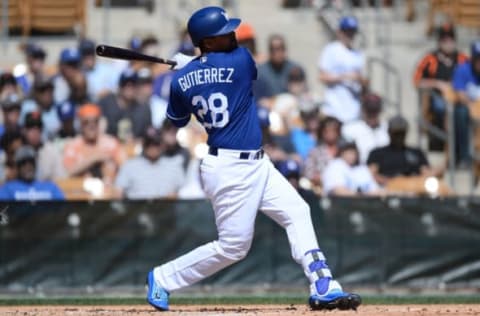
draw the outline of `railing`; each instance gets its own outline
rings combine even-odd
[[[424,142],[424,135],[428,135],[446,142],[447,146],[447,151],[446,156],[449,175],[448,183],[453,189],[455,182],[455,138],[454,107],[455,105],[450,98],[445,98],[446,106],[445,113],[446,117],[446,125],[444,130],[436,126],[426,119],[423,109],[426,105],[425,102],[430,103],[429,99],[433,89],[418,89],[418,100],[417,115],[418,147],[421,148]]]
[[[381,58],[375,57],[369,57],[367,61],[367,73],[369,78],[371,78],[373,74],[375,66],[380,67],[383,74],[383,86],[372,90],[380,94],[386,105],[394,108],[397,114],[401,114],[402,94],[402,84],[401,77],[399,71],[385,60]],[[395,81],[392,84],[391,80]],[[392,98],[392,92],[394,96]]]

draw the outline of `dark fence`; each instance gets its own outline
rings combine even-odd
[[[143,284],[147,271],[152,267],[175,257],[217,237],[210,204],[205,201],[144,201],[139,202],[127,202],[0,204],[0,287],[2,291],[19,290],[34,286],[46,288],[97,286],[138,286]],[[366,286],[403,286],[423,288],[454,287],[479,288],[480,281],[480,200],[466,198],[438,200],[389,198],[384,200],[374,199],[343,199],[321,200],[317,209],[312,215],[320,244],[334,273],[344,284]],[[306,283],[302,270],[292,261],[285,232],[262,214],[257,217],[255,240],[251,252],[245,260],[206,280],[203,284],[228,285],[256,284],[289,285]]]

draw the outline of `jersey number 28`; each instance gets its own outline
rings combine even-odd
[[[228,101],[227,97],[221,92],[212,93],[207,99],[201,95],[197,95],[192,98],[192,106],[200,106],[197,112],[197,114],[205,128],[223,128],[229,122]]]

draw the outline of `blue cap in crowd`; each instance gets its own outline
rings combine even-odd
[[[353,16],[345,16],[340,19],[339,28],[340,30],[345,31],[357,31],[359,27],[359,24],[357,18]]]
[[[135,36],[131,38],[128,45],[129,45],[130,49],[134,50],[135,51],[139,51],[141,47],[142,43],[142,39],[140,37],[136,36]]]
[[[122,87],[129,83],[133,83],[134,84],[138,82],[138,77],[137,73],[133,70],[129,68],[129,69],[124,70],[121,74],[119,80],[119,86]]]
[[[480,40],[476,40],[471,43],[471,58],[476,58],[480,57]]]
[[[72,64],[80,63],[81,58],[79,50],[75,47],[70,47],[72,48],[66,48],[61,51],[60,57],[60,61],[61,63]]]
[[[57,112],[58,116],[61,121],[66,121],[74,118],[75,116],[75,107],[71,102],[67,101],[57,107]]]
[[[300,165],[297,161],[292,159],[287,160],[279,162],[277,167],[279,171],[284,177],[288,178],[293,177],[297,177],[297,179],[300,175]]]
[[[257,109],[257,114],[259,119],[260,125],[262,128],[270,126],[269,114],[269,110],[264,107],[258,106]]]

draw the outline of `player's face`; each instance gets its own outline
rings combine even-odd
[[[235,34],[236,33],[232,32],[228,34],[203,39],[203,48],[204,52],[228,52],[233,50],[238,47],[238,45]]]

